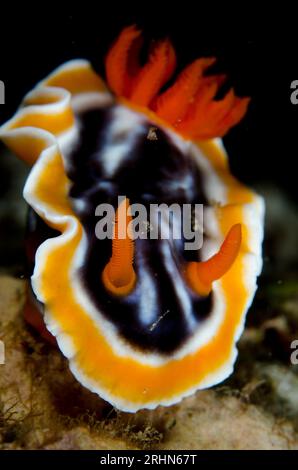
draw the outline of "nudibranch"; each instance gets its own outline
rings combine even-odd
[[[262,198],[236,180],[230,173],[227,156],[221,139],[245,114],[250,99],[237,97],[232,88],[220,100],[217,95],[226,76],[209,73],[214,58],[200,58],[189,65],[173,79],[176,65],[175,51],[169,40],[157,41],[150,50],[146,64],[140,64],[141,33],[134,25],[124,29],[109,50],[105,59],[106,85],[86,60],[73,60],[59,67],[28,94],[14,117],[0,128],[1,138],[10,149],[32,167],[24,189],[24,197],[30,207],[27,241],[28,255],[32,267],[30,303],[26,307],[26,316],[30,322],[55,341],[69,361],[71,371],[80,383],[119,409],[132,412],[145,408],[171,405],[201,389],[213,386],[230,376],[237,355],[236,344],[243,330],[246,314],[255,293],[257,276],[261,272],[264,205]],[[134,239],[128,231],[134,219],[133,203],[145,206],[167,204],[203,204],[203,244],[200,250],[186,250],[182,240],[164,237]],[[97,238],[95,229],[98,219],[96,209],[100,203],[114,207],[113,237]],[[127,213],[126,223],[120,216],[121,210]]]

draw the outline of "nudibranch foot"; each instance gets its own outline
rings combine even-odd
[[[40,336],[53,346],[57,347],[57,343],[55,338],[47,329],[45,325],[43,317],[40,311],[32,299],[31,300],[28,294],[24,308],[24,319],[33,329],[37,331]]]

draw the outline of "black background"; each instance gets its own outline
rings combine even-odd
[[[28,9],[27,4],[21,9],[16,3],[14,11],[6,12],[2,15],[0,31],[1,46],[0,79],[6,83],[6,104],[0,106],[0,123],[11,117],[26,92],[64,61],[74,58],[88,58],[99,72],[103,75],[103,58],[111,42],[117,35],[123,26],[136,23],[143,29],[147,38],[171,37],[176,49],[180,68],[200,56],[214,55],[218,57],[217,70],[229,73],[230,80],[239,95],[251,95],[252,101],[245,119],[226,136],[225,143],[230,156],[232,172],[241,180],[253,186],[259,183],[268,182],[284,190],[292,200],[298,201],[296,164],[298,156],[296,139],[298,116],[298,107],[290,103],[290,83],[298,77],[298,41],[295,37],[296,28],[280,18],[276,23],[272,22],[269,8],[261,19],[257,9],[252,12],[244,3],[228,11],[219,11],[217,4],[211,2],[207,11],[202,8],[203,2],[191,2],[168,3],[160,2],[139,2],[137,8],[128,2],[114,3],[103,2],[83,3],[77,8],[71,7],[67,13],[49,4],[37,3],[35,9]],[[288,17],[296,15],[289,6]]]

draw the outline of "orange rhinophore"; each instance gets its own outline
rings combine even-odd
[[[188,262],[186,269],[186,276],[192,289],[199,295],[207,295],[210,293],[212,286],[212,282],[222,277],[232,266],[239,252],[241,244],[241,224],[236,224],[232,226],[218,252],[208,260],[200,262]]]
[[[138,54],[142,43],[140,33],[134,25],[124,29],[108,53],[106,59],[106,73],[107,81],[111,89],[117,96],[128,99],[130,103],[152,110],[160,118],[184,136],[193,139],[204,140],[223,136],[229,129],[240,121],[246,112],[250,99],[236,97],[232,89],[220,100],[214,99],[225,78],[224,75],[205,76],[204,72],[215,62],[215,58],[203,58],[195,61],[184,69],[171,87],[159,94],[163,86],[167,83],[174,73],[176,62],[175,51],[169,40],[161,41],[154,46],[149,56],[149,60],[142,68],[138,63]]]
[[[112,255],[103,272],[102,277],[103,282],[107,290],[116,295],[128,295],[133,289],[135,284],[136,278],[135,272],[133,267],[134,249],[134,242],[132,238],[132,234],[130,228],[130,223],[132,220],[129,209],[129,201],[126,197],[118,207],[116,212],[112,246]]]

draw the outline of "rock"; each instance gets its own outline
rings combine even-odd
[[[266,360],[266,329],[275,328],[284,335],[292,333],[292,321],[280,320],[264,325],[250,325],[240,343],[240,357],[234,374],[226,383],[209,390],[202,391],[172,407],[160,407],[154,411],[144,410],[134,414],[119,412],[106,402],[82,387],[73,377],[68,368],[67,361],[57,349],[47,343],[25,324],[22,314],[25,295],[25,281],[8,276],[0,276],[0,339],[5,343],[5,364],[0,365],[0,449],[198,449],[298,449],[297,420],[297,372],[294,367],[271,356],[270,362]]]

